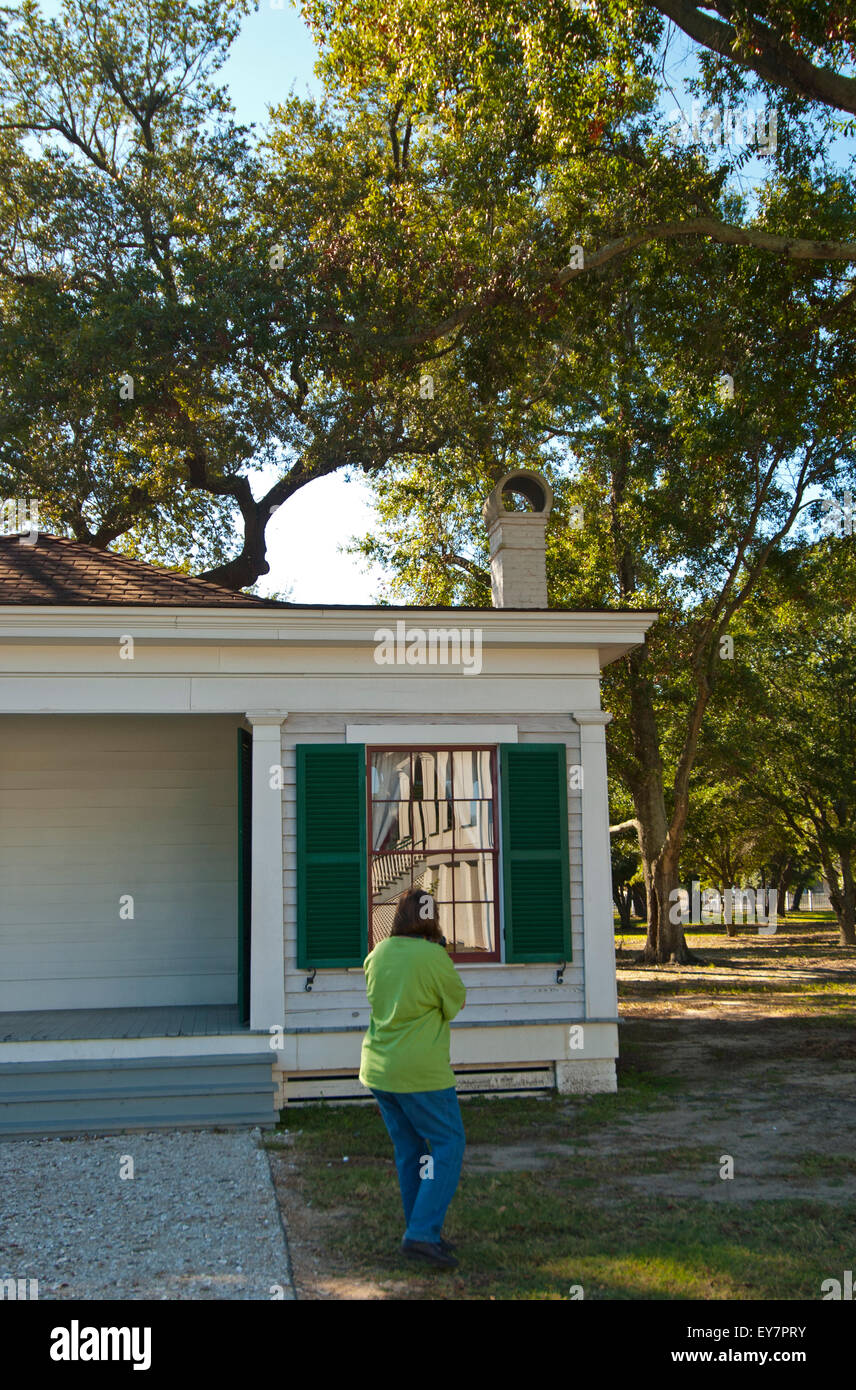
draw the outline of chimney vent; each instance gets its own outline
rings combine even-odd
[[[543,609],[548,607],[545,550],[545,533],[553,502],[552,488],[542,476],[530,470],[514,470],[499,481],[484,504],[483,513],[490,543],[492,602],[495,608]],[[505,500],[519,497],[526,505],[527,510],[510,510]]]

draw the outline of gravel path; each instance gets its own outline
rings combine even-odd
[[[259,1131],[162,1131],[98,1137],[9,1141],[0,1144],[0,1278],[38,1279],[38,1299],[268,1300],[294,1297],[288,1252],[265,1152],[258,1147]],[[129,1170],[133,1160],[133,1178],[120,1176]]]

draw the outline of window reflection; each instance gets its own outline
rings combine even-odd
[[[491,749],[376,750],[370,757],[372,861],[371,866],[371,944],[389,935],[399,896],[412,885],[431,893],[438,904],[441,927],[455,954],[497,956],[495,890],[497,869],[494,824],[494,770]]]

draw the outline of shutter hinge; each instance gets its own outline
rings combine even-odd
[[[313,968],[307,977],[304,986],[304,992],[311,992],[314,981],[317,974],[317,968]]]

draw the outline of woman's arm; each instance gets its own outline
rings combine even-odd
[[[438,962],[436,982],[440,998],[440,1005],[444,1018],[448,1021],[452,1020],[464,1006],[466,998],[466,990],[462,980],[445,950],[441,948],[441,957]]]

